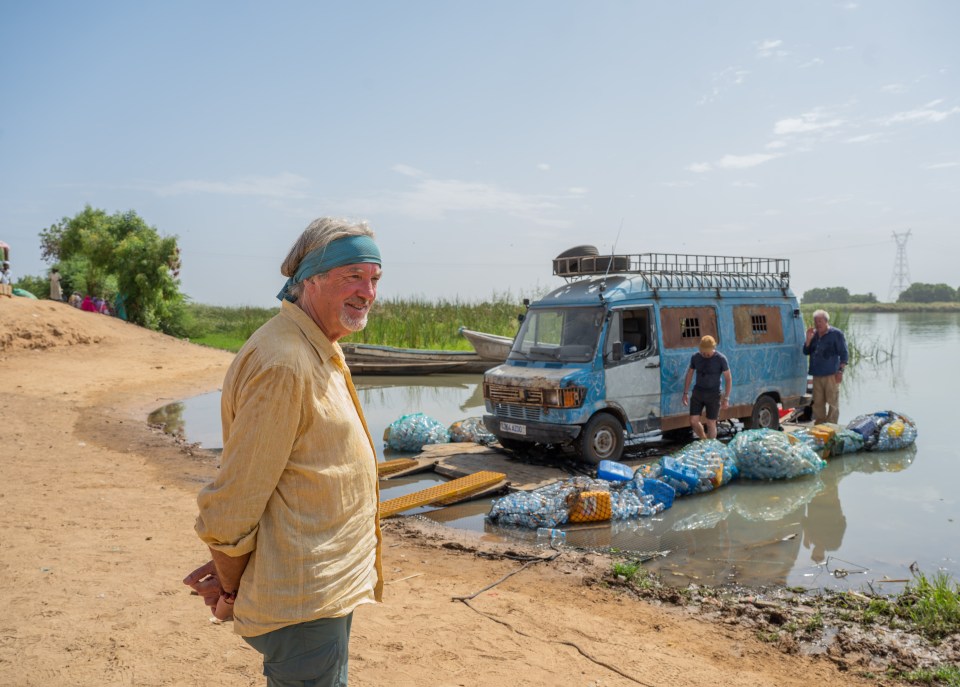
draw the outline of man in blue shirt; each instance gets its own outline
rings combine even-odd
[[[843,377],[843,371],[848,361],[848,351],[844,335],[839,329],[829,326],[829,314],[823,310],[818,310],[813,313],[814,326],[807,329],[803,353],[809,356],[809,373],[813,379],[813,414],[815,423],[829,422],[836,424],[839,418],[839,386]]]
[[[716,342],[712,336],[706,335],[700,341],[699,352],[693,355],[685,378],[682,399],[682,404],[690,406],[690,424],[698,439],[717,438],[717,422],[721,408],[727,409],[732,385],[732,377],[726,357],[715,350]],[[692,396],[688,399],[688,389],[695,372],[696,382],[693,388]],[[701,413],[706,408],[706,433],[701,420]],[[721,376],[724,382],[724,388],[721,394]]]

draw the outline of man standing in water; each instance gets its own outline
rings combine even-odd
[[[717,438],[717,422],[721,409],[726,409],[729,405],[729,397],[732,387],[732,377],[727,359],[723,354],[716,351],[716,341],[712,336],[708,335],[701,338],[698,353],[693,354],[685,378],[682,399],[682,404],[690,406],[690,426],[699,439]],[[695,372],[696,382],[693,388],[692,396],[688,397],[688,391]],[[706,433],[701,420],[701,413],[706,409]],[[721,393],[721,377],[725,384]]]
[[[809,373],[813,379],[813,414],[815,423],[829,422],[836,424],[839,419],[839,388],[848,359],[848,350],[843,331],[829,325],[829,314],[823,310],[816,310],[813,314],[814,326],[807,329],[803,353],[809,356]]]
[[[280,269],[289,279],[279,295],[282,310],[252,335],[228,369],[222,392],[223,453],[217,478],[200,492],[196,530],[211,552],[212,560],[184,578],[220,619],[234,618],[235,631],[263,655],[268,687],[307,686],[328,687],[347,685],[349,637],[353,610],[359,605],[381,600],[382,582],[376,454],[338,339],[364,328],[381,274],[381,256],[368,226],[330,218],[314,220],[295,243]]]

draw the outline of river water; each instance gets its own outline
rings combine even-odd
[[[960,579],[960,420],[948,401],[960,390],[960,313],[904,313],[900,314],[856,314],[850,317],[849,332],[863,350],[878,354],[849,368],[842,387],[840,423],[876,410],[894,410],[914,418],[920,433],[916,445],[907,450],[886,453],[864,452],[831,459],[820,475],[776,482],[736,481],[711,493],[677,499],[672,508],[653,518],[567,528],[567,546],[616,551],[649,559],[645,567],[660,572],[667,583],[738,584],[749,586],[781,585],[839,589],[871,587],[879,592],[898,592],[915,568],[928,575],[941,569]],[[422,377],[354,378],[381,459],[396,457],[379,442],[385,428],[404,414],[421,411],[445,424],[483,413],[481,375],[435,375]],[[160,408],[150,418],[210,449],[220,448],[219,391]],[[489,499],[446,508],[412,511],[450,526],[484,532],[495,537],[533,540],[533,532],[500,528],[484,521]],[[382,498],[392,498],[444,481],[431,473],[382,483]]]

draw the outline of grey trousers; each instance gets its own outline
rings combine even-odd
[[[348,678],[348,646],[353,613],[343,617],[319,619],[289,626],[255,637],[243,637],[245,641],[264,656],[263,672],[267,679],[267,687],[346,687]]]

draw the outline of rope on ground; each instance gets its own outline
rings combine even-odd
[[[569,646],[575,649],[586,659],[644,687],[656,687],[648,683],[644,682],[612,665],[592,656],[574,642],[563,640],[549,640],[540,638],[517,629],[510,624],[478,609],[468,602],[484,592],[489,590],[534,564],[544,562],[550,562],[556,559],[562,552],[554,547],[555,551],[552,555],[529,560],[520,567],[491,584],[470,595],[450,597],[452,601],[459,601],[478,614],[506,627],[516,634],[541,641]]]
[[[517,629],[510,624],[478,609],[469,603],[468,598],[455,598],[461,601],[469,608],[480,615],[506,627],[513,632],[519,635],[548,643],[552,643],[569,646],[573,648],[585,658],[597,665],[607,669],[631,681],[644,687],[654,687],[656,686],[638,679],[613,665],[592,656],[577,644],[571,641],[563,640],[553,640],[540,638]]]
[[[478,596],[484,592],[496,586],[530,566],[542,562],[549,562],[554,560],[560,555],[560,551],[556,551],[555,553],[549,556],[536,558],[525,563],[519,568],[509,573],[495,582],[481,589],[473,594],[465,596],[456,596],[452,597],[452,601],[461,601],[465,602]]]

